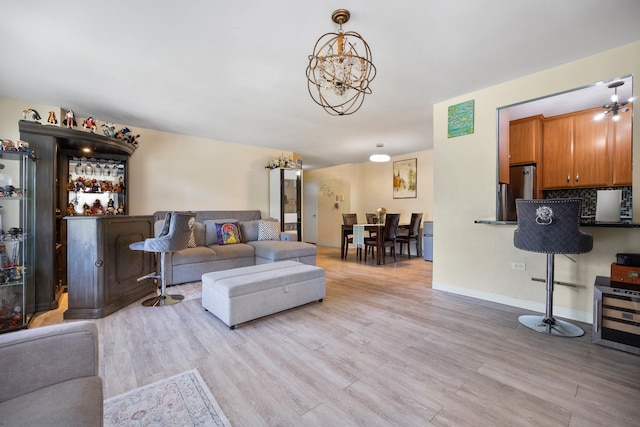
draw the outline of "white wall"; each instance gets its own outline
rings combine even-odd
[[[434,176],[435,184],[434,207],[434,255],[433,288],[445,290],[544,312],[545,285],[531,280],[531,277],[545,278],[546,256],[522,251],[513,247],[513,233],[515,226],[474,224],[475,219],[495,219],[496,197],[497,135],[496,108],[630,74],[640,77],[640,42],[628,45],[531,75],[445,101],[434,106]],[[574,263],[563,256],[556,256],[556,280],[578,284],[576,288],[556,286],[554,295],[556,315],[591,323],[592,313],[593,283],[596,275],[609,276],[610,264],[615,261],[615,254],[622,252],[640,252],[640,229],[622,229],[590,227],[584,230],[594,235],[594,249],[591,253],[571,256],[578,261]],[[473,134],[449,139],[447,135],[447,107],[471,99],[475,100],[475,126]],[[640,141],[640,119],[634,116],[634,141]],[[511,270],[513,261],[526,263],[526,271]],[[634,219],[640,221],[640,203],[634,203]],[[634,166],[634,183],[640,183],[640,168]],[[640,150],[634,149],[634,164],[638,165]]]
[[[409,223],[412,212],[423,212],[423,220],[433,220],[433,150],[426,150],[393,158],[389,162],[383,163],[366,162],[357,164],[348,164],[305,172],[305,183],[316,182],[319,188],[318,201],[318,244],[336,247],[340,245],[340,226],[342,222],[342,213],[357,213],[359,222],[366,222],[365,214],[374,212],[381,206],[386,208],[388,213],[400,213],[400,223]],[[393,199],[393,161],[403,160],[417,158],[417,198]],[[345,200],[337,210],[334,206],[336,195],[344,195]],[[322,193],[323,187],[331,192]]]

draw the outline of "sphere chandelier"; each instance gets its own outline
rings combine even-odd
[[[376,71],[368,43],[357,33],[352,31],[344,32],[341,26],[350,19],[350,12],[345,9],[338,9],[332,13],[332,20],[339,25],[338,32],[326,33],[319,38],[314,47],[313,54],[309,56],[309,63],[306,71],[309,93],[314,101],[328,113],[332,115],[349,115],[355,113],[362,105],[365,96],[372,93],[369,85],[376,75]]]
[[[625,85],[623,81],[612,82],[607,88],[614,89],[614,93],[611,97],[611,103],[603,106],[604,111],[596,116],[596,120],[601,120],[609,114],[613,115],[612,116],[612,120],[617,121],[620,119],[619,112],[627,112],[631,109],[626,105],[633,100],[631,99],[628,101],[620,101],[617,92],[618,87]]]

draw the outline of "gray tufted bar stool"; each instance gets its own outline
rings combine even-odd
[[[547,254],[546,287],[546,312],[544,316],[534,315],[524,315],[519,317],[520,323],[536,331],[553,335],[569,337],[578,337],[583,335],[584,331],[577,326],[570,323],[553,317],[554,263],[554,254],[577,254],[590,252],[593,247],[593,239],[591,235],[581,232],[579,226],[582,198],[577,198],[563,199],[529,200],[517,199],[516,204],[517,219],[518,225],[514,233],[514,246],[522,250]]]
[[[160,280],[160,295],[147,299],[141,303],[145,306],[162,306],[176,304],[185,298],[181,295],[168,295],[166,292],[166,284],[164,267],[166,254],[188,248],[189,239],[195,218],[195,213],[173,212],[166,215],[164,224],[162,230],[158,236],[153,238],[148,238],[143,241],[133,243],[129,246],[131,250],[140,250],[148,252],[160,253],[160,275],[156,275],[156,271],[137,279],[142,280],[149,278],[155,278]]]

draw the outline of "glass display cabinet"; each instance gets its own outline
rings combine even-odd
[[[68,161],[68,173],[66,206],[66,215],[109,215],[124,214],[126,201],[125,195],[126,187],[125,183],[126,165],[125,161],[109,158],[83,157],[69,156]]]
[[[281,232],[285,232],[295,234],[294,240],[302,241],[302,170],[294,169],[270,169],[270,216],[279,220],[281,225]]]
[[[0,333],[7,332],[27,327],[35,312],[35,292],[33,267],[35,242],[34,243],[35,221],[34,197],[35,189],[35,162],[33,157],[25,152],[11,151],[0,151],[0,227],[2,231],[0,245]]]

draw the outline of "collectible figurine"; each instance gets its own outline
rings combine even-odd
[[[72,128],[78,125],[76,121],[75,116],[72,110],[69,110],[66,114],[62,124],[68,128]]]
[[[94,202],[92,207],[91,208],[91,215],[103,215],[104,213],[104,209],[102,205],[101,204],[99,199],[96,199]]]
[[[68,203],[67,210],[67,214],[68,216],[72,216],[75,215],[75,208],[73,203]]]
[[[84,203],[83,207],[83,211],[84,215],[91,215],[91,210],[90,206],[86,203]]]
[[[23,109],[22,111],[24,119],[27,119],[27,115],[32,121],[39,122],[40,119],[41,121],[41,117],[37,111],[33,109],[29,108],[30,109]]]
[[[133,134],[129,128],[125,127],[126,128],[123,128],[115,134],[115,138],[124,141],[137,147],[138,145],[137,138],[141,137],[139,136],[141,135],[133,135]]]
[[[102,129],[103,127],[103,132],[105,136],[113,138],[115,135],[115,124],[111,123],[112,122],[108,122],[101,125]]]
[[[47,121],[50,125],[51,124],[57,125],[58,121],[54,111],[49,111],[49,115]]]
[[[97,129],[97,125],[96,122],[92,116],[89,117],[83,121],[83,129],[88,130],[92,133],[95,133]]]
[[[115,215],[116,213],[115,205],[113,199],[109,199],[107,208],[106,213],[108,215]]]
[[[118,207],[117,212],[118,215],[124,215],[124,207],[121,203]]]

